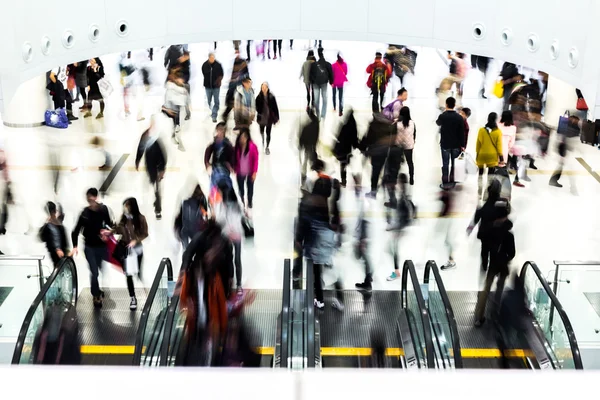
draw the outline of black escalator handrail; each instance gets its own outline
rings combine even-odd
[[[548,284],[535,262],[527,261],[523,266],[520,273],[520,279],[524,280],[529,266],[534,271],[537,277],[549,298],[550,298],[552,305],[558,313],[565,327],[573,357],[575,369],[583,369],[583,365],[577,340],[573,329],[567,314],[562,305]]]
[[[456,320],[451,306],[450,301],[442,280],[439,270],[435,261],[431,260],[426,263],[424,274],[424,284],[428,284],[429,282],[430,271],[433,271],[434,278],[435,278],[440,296],[444,305],[446,315],[452,335],[452,345],[454,356],[454,368],[463,368],[462,355]]]
[[[315,323],[314,300],[314,270],[312,262],[311,260],[307,265],[306,278],[306,294],[305,301],[306,323],[306,330],[307,336],[306,335],[307,350],[306,348],[307,364],[307,368],[315,368],[316,365],[315,360]]]
[[[162,279],[163,274],[166,268],[168,282],[173,282],[173,271],[172,264],[169,258],[163,258],[160,263],[150,290],[146,299],[138,327],[135,340],[135,347],[133,359],[133,365],[138,366],[140,365],[143,346],[143,342],[151,309]]]
[[[172,329],[175,322],[175,318],[177,314],[179,306],[179,302],[180,298],[179,295],[175,295],[172,299],[169,308],[166,321],[164,325],[165,331],[163,337],[163,341],[161,345],[160,356],[160,366],[168,366],[169,352],[171,337]]]
[[[60,261],[58,265],[53,271],[39,293],[34,300],[27,313],[18,335],[17,341],[13,355],[11,364],[19,364],[24,343],[31,323],[37,309],[43,301],[48,291],[62,271],[66,268],[71,269],[72,285],[72,299],[71,304],[76,307],[78,292],[78,286],[77,269],[74,260],[70,257],[65,257]]]
[[[287,368],[288,364],[287,362],[289,354],[289,322],[290,308],[291,286],[291,264],[290,259],[285,259],[284,264],[282,306],[280,328],[280,368]]]
[[[433,341],[431,335],[429,315],[421,290],[420,284],[412,261],[406,260],[403,266],[402,277],[402,307],[407,308],[408,301],[407,294],[408,274],[410,274],[411,282],[415,291],[415,295],[420,312],[419,318],[422,324],[425,341],[426,351],[426,360],[428,368],[435,368],[435,361]]]

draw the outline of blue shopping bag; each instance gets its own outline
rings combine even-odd
[[[64,108],[62,108],[55,110],[47,110],[45,113],[45,125],[51,127],[62,129],[66,129],[69,125],[69,121]]]

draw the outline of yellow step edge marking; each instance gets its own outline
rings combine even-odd
[[[83,345],[79,348],[82,354],[94,354],[98,355],[115,354],[128,354],[133,355],[135,350],[135,346],[111,345]],[[274,355],[275,347],[259,347],[254,349],[258,354],[265,355]],[[145,353],[145,346],[142,350],[142,354]]]
[[[321,356],[355,357],[358,356],[369,356],[373,353],[371,348],[345,348],[323,347],[321,350]],[[500,358],[500,349],[469,348],[461,349],[462,358]],[[521,349],[510,349],[505,351],[505,356],[513,358],[533,357],[533,353],[530,351],[525,351]],[[404,352],[402,348],[386,348],[386,356],[403,356]],[[453,355],[452,349],[449,354]]]

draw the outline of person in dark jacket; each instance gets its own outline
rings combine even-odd
[[[276,99],[270,90],[268,83],[264,82],[261,86],[261,90],[256,99],[256,103],[257,121],[259,125],[262,139],[263,148],[266,154],[270,154],[269,146],[271,141],[271,135],[272,125],[279,123],[279,111]],[[266,149],[265,146],[265,128],[266,130]]]
[[[220,88],[224,74],[222,66],[215,58],[215,54],[211,52],[209,55],[208,59],[202,66],[202,71],[204,79],[204,85],[209,108],[211,108],[211,103],[213,103],[212,108],[212,120],[215,124],[217,121],[217,117],[220,104]]]
[[[436,122],[440,129],[440,143],[442,158],[442,181],[441,188],[452,187],[455,185],[454,180],[454,160],[459,156],[461,151],[465,146],[465,122],[462,116],[455,111],[456,101],[453,97],[446,98],[446,110],[438,118]],[[451,170],[448,169],[451,164]]]
[[[83,60],[85,61],[76,62],[73,64],[75,68],[75,79],[77,94],[77,99],[74,101],[79,101],[80,95],[83,102],[82,108],[81,106],[80,109],[81,110],[85,109],[87,101],[86,90],[88,85],[87,68],[88,60]]]
[[[316,58],[314,56],[314,51],[309,49],[306,59],[303,64],[301,69],[300,76],[304,83],[307,93],[307,105],[306,110],[308,111],[310,107],[314,107],[314,96],[311,101],[313,93],[311,81],[311,68],[313,63],[316,62]]]
[[[490,245],[490,265],[486,277],[484,288],[479,294],[475,312],[475,326],[481,326],[485,320],[485,314],[486,306],[491,287],[496,277],[498,278],[495,296],[495,302],[496,308],[500,303],[505,281],[509,273],[509,264],[515,256],[516,253],[514,235],[510,232],[514,224],[507,218],[510,212],[510,206],[506,200],[500,200],[495,202],[493,211],[494,219],[488,230],[484,234],[486,239]]]
[[[73,256],[78,254],[78,246],[79,234],[83,229],[83,236],[85,240],[85,248],[84,253],[90,269],[91,289],[94,307],[101,308],[104,294],[100,289],[98,281],[99,272],[102,266],[102,261],[107,260],[108,255],[105,241],[107,237],[111,232],[110,228],[115,225],[111,219],[107,206],[98,202],[98,190],[94,188],[90,188],[86,194],[88,207],[84,208],[80,215],[75,228],[72,233],[71,239],[74,247],[68,256]]]
[[[98,101],[100,104],[100,111],[96,118],[99,119],[103,118],[103,113],[105,106],[103,98],[98,83],[105,75],[103,65],[100,58],[91,58],[87,70],[87,75],[89,88],[88,93],[88,101],[84,118],[92,117],[91,109],[92,111],[92,101]]]
[[[306,177],[307,171],[307,166],[310,161],[311,165],[317,158],[317,145],[319,141],[319,134],[320,128],[319,121],[314,109],[310,108],[307,113],[309,118],[309,123],[302,128],[299,138],[300,161],[302,168],[301,173],[303,182]]]
[[[186,115],[185,120],[189,120],[191,117],[190,103],[191,101],[191,89],[190,85],[191,71],[190,52],[184,49],[182,56],[178,60],[179,71],[179,75],[182,79],[184,88],[186,89],[188,95],[187,97],[187,101],[185,105]]]
[[[510,109],[510,100],[515,84],[521,81],[523,77],[519,72],[518,69],[514,63],[505,62],[502,67],[500,74],[502,81],[504,91],[503,102],[503,111],[506,111]]]
[[[486,100],[485,91],[486,76],[490,58],[488,57],[472,54],[471,57],[471,64],[473,69],[478,69],[483,75],[482,83],[482,87],[480,91],[480,97]]]
[[[250,77],[249,72],[247,61],[240,56],[239,50],[235,50],[236,57],[234,60],[231,76],[229,83],[229,87],[226,96],[226,108],[223,114],[223,120],[226,121],[231,111],[233,110],[236,90],[242,83],[245,79]]]
[[[176,234],[182,243],[183,249],[185,250],[193,238],[204,229],[207,223],[208,211],[208,201],[201,188],[200,185],[196,185],[193,194],[187,199],[182,202],[181,208],[174,225]]]
[[[352,150],[359,147],[358,133],[356,121],[353,114],[353,110],[351,109],[347,111],[347,118],[338,135],[336,143],[333,150],[333,154],[340,163],[341,185],[342,187],[346,187],[347,181],[347,175],[346,170],[352,156]]]
[[[488,268],[491,245],[488,233],[493,223],[495,216],[495,203],[499,200],[501,191],[501,182],[495,179],[491,183],[488,188],[488,197],[486,201],[475,213],[474,219],[468,228],[467,233],[470,234],[476,225],[479,224],[478,237],[481,241],[481,268],[485,272]]]
[[[393,123],[380,113],[374,113],[372,122],[367,133],[362,139],[360,143],[360,148],[371,160],[372,169],[371,182],[371,191],[365,195],[368,197],[376,198],[379,181],[381,173],[386,163],[386,160],[390,152],[391,145],[395,140],[396,136]],[[384,181],[385,185],[392,182]],[[395,178],[393,183],[395,186]]]
[[[183,54],[183,49],[182,45],[171,45],[165,53],[164,66],[167,70],[173,67],[178,64],[178,60]]]
[[[333,83],[333,76],[332,65],[324,59],[323,49],[319,47],[318,52],[319,60],[311,64],[310,77],[310,81],[313,91],[313,100],[314,106],[318,113],[322,100],[322,106],[320,116],[322,120],[326,117],[327,107],[327,87]]]
[[[205,151],[204,158],[205,167],[210,174],[211,180],[211,187],[217,187],[222,180],[226,181],[228,186],[231,187],[232,183],[230,175],[234,172],[235,158],[235,154],[233,146],[230,141],[226,138],[225,131],[225,122],[220,122],[216,127],[216,132],[213,143],[208,146]]]
[[[66,230],[62,223],[63,216],[60,208],[53,202],[47,202],[46,207],[48,218],[46,222],[40,230],[40,239],[44,242],[53,262],[54,267],[56,268],[61,259],[69,254]]]
[[[151,125],[142,135],[138,145],[135,163],[137,171],[141,160],[145,155],[145,161],[147,172],[150,182],[154,186],[155,196],[154,209],[157,220],[162,219],[162,207],[160,183],[164,177],[167,161],[167,154],[161,139],[159,129],[157,129],[157,123],[156,119],[160,117],[155,115],[152,119]]]

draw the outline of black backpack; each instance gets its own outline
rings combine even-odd
[[[381,88],[385,87],[385,86],[387,82],[387,71],[385,67],[384,66],[380,66],[380,67],[375,68],[372,74],[372,82],[373,88],[377,88],[377,90],[381,90]]]
[[[326,68],[323,64],[319,62],[314,62],[314,67],[316,71],[315,76],[315,82],[319,83],[320,82],[328,82],[329,80],[329,76]]]
[[[202,212],[201,208],[206,208],[206,205],[202,203],[198,204],[196,199],[188,199],[182,202],[182,231],[191,237],[205,229],[206,221]]]

